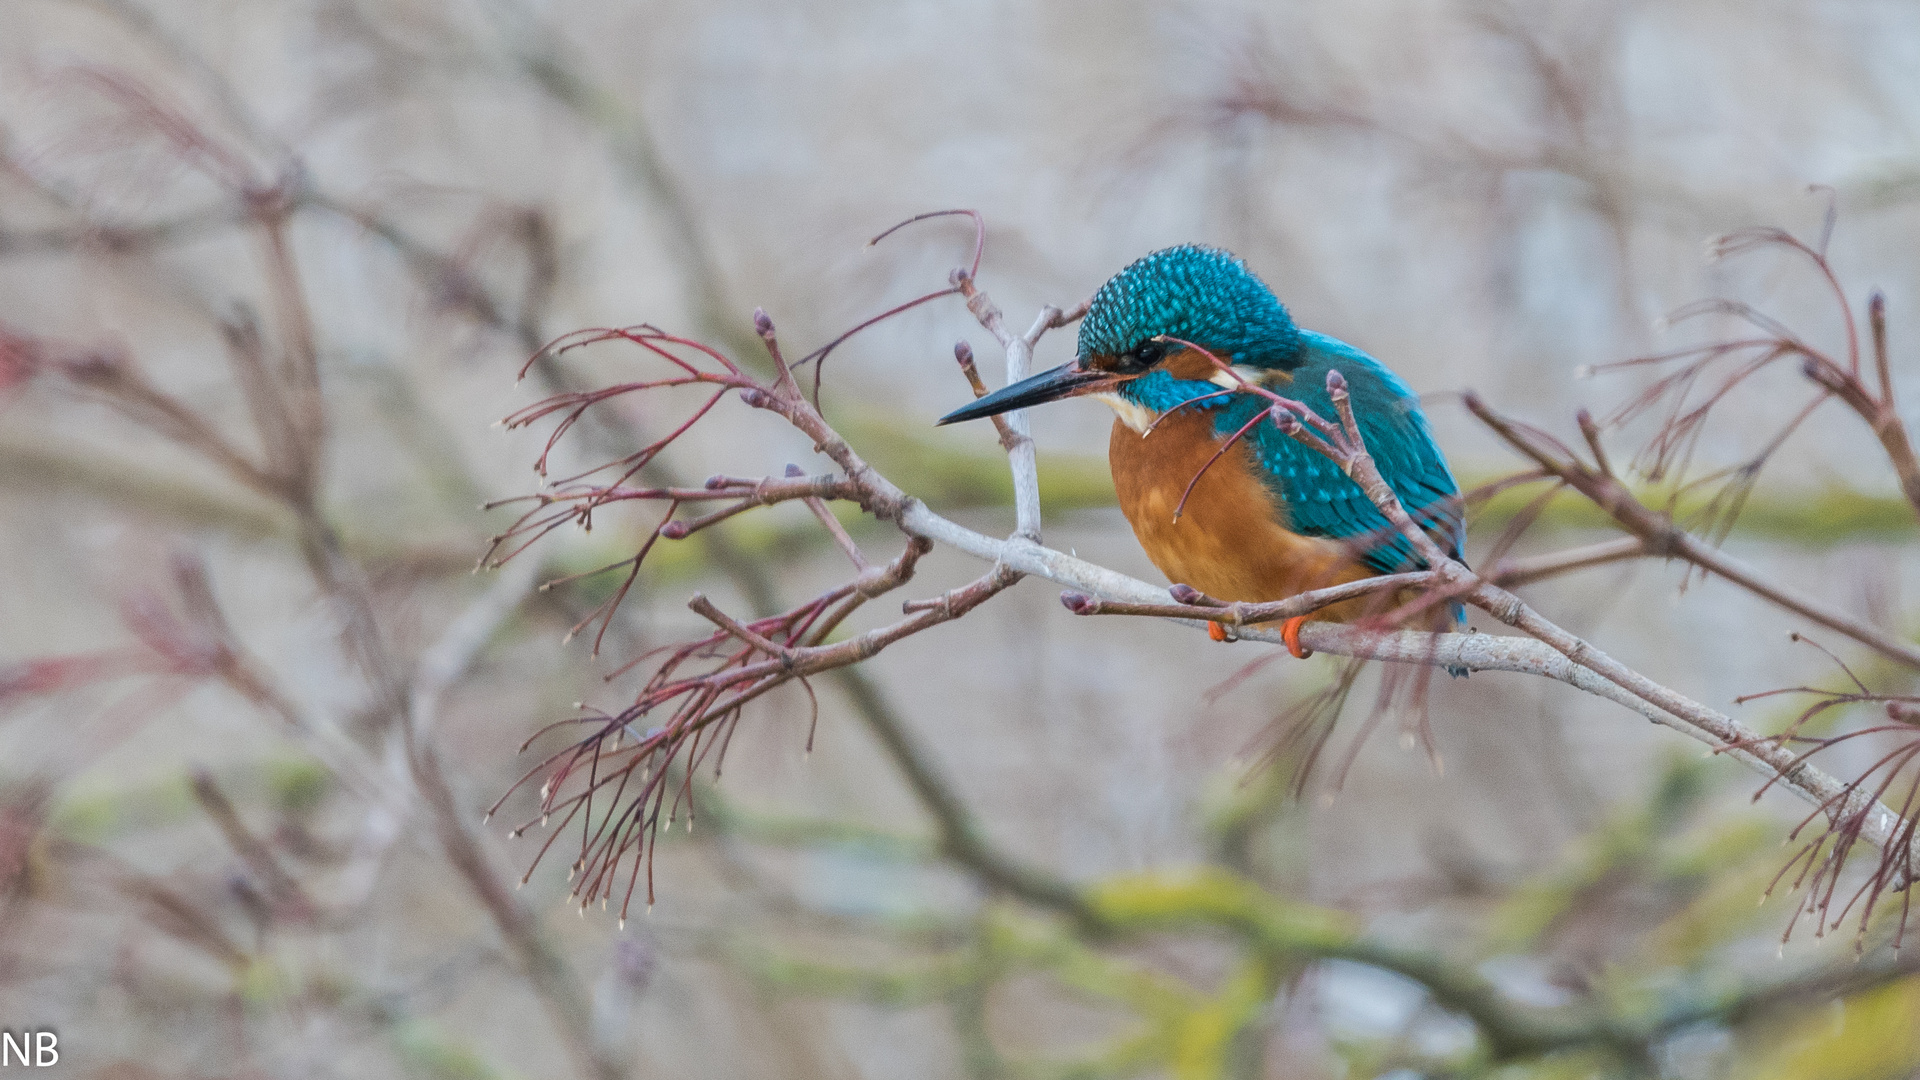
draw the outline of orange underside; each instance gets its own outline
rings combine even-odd
[[[1314,589],[1374,576],[1342,543],[1294,534],[1279,524],[1284,519],[1273,497],[1253,472],[1251,452],[1244,442],[1235,445],[1212,464],[1194,485],[1177,520],[1174,514],[1188,485],[1218,448],[1209,414],[1197,409],[1183,409],[1165,418],[1145,436],[1116,420],[1110,439],[1110,464],[1120,506],[1149,557],[1171,582],[1185,584],[1227,601],[1268,602]],[[1312,618],[1344,621],[1378,608],[1380,598],[1363,598],[1319,610]]]

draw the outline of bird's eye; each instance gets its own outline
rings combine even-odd
[[[1119,357],[1119,366],[1122,371],[1130,373],[1146,372],[1159,358],[1163,348],[1157,343],[1146,342]]]

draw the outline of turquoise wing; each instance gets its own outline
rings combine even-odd
[[[1400,378],[1364,352],[1326,335],[1303,331],[1307,347],[1306,363],[1294,371],[1292,384],[1278,391],[1308,405],[1319,415],[1338,422],[1325,386],[1327,372],[1338,368],[1348,382],[1355,415],[1367,445],[1385,479],[1411,515],[1450,554],[1460,558],[1464,543],[1464,519],[1458,487],[1414,394]],[[1409,541],[1395,531],[1362,490],[1329,460],[1267,424],[1258,424],[1247,434],[1271,488],[1285,507],[1288,528],[1299,534],[1353,542],[1367,566],[1383,574],[1424,567]],[[1240,427],[1263,402],[1251,395],[1236,395],[1233,408],[1223,410],[1218,427]]]

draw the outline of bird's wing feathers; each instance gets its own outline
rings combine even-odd
[[[1325,388],[1327,371],[1338,368],[1347,380],[1360,429],[1382,475],[1410,513],[1450,554],[1459,557],[1465,537],[1457,484],[1434,440],[1418,401],[1406,384],[1372,357],[1336,339],[1303,330],[1307,343],[1306,363],[1294,371],[1292,385],[1281,390],[1330,420],[1338,420]],[[1362,547],[1364,561],[1377,572],[1395,572],[1423,565],[1406,539],[1397,534],[1363,491],[1330,461],[1267,424],[1257,424],[1247,435],[1266,470],[1267,480],[1286,507],[1289,527],[1299,534],[1351,541]]]

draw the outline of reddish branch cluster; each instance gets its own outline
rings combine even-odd
[[[626,572],[615,592],[573,630],[599,622],[595,649],[658,540],[682,540],[748,510],[790,502],[805,504],[852,562],[851,579],[785,612],[750,621],[737,620],[697,594],[688,606],[717,627],[706,637],[647,652],[617,669],[614,676],[653,660],[654,668],[632,704],[615,714],[596,713],[562,721],[536,733],[585,726],[590,733],[540,762],[498,801],[541,776],[538,822],[559,820],[534,863],[577,821],[580,845],[571,867],[582,904],[623,892],[623,919],[645,862],[651,903],[653,843],[660,828],[694,816],[692,776],[710,760],[717,774],[746,704],[793,681],[814,698],[808,676],[866,659],[894,641],[961,616],[1021,576],[998,567],[972,584],[932,599],[904,603],[902,620],[829,645],[826,641],[862,605],[907,583],[932,542],[912,535],[896,559],[872,566],[826,505],[826,500],[846,500],[883,519],[897,520],[910,500],[867,466],[828,426],[785,362],[770,318],[758,311],[754,321],[777,372],[763,382],[712,348],[646,326],[570,334],[549,351],[555,354],[610,339],[630,342],[666,364],[672,374],[589,392],[557,395],[511,415],[505,422],[515,428],[559,416],[536,467],[544,474],[555,443],[594,406],[623,395],[697,386],[709,391],[684,421],[638,451],[555,483],[556,490],[524,498],[534,504],[496,540],[482,564],[498,567],[562,524],[590,527],[596,509],[625,501],[664,504],[664,511],[633,555],[590,573]],[[782,478],[712,477],[700,488],[634,486],[659,454],[697,424],[730,392],[752,407],[773,411],[812,436],[845,475],[808,477],[792,466]],[[676,517],[684,505],[722,504],[694,517]],[[826,348],[802,360],[818,362]]]
[[[1875,803],[1884,802],[1900,781],[1905,780],[1905,793],[1894,807],[1902,820],[1897,845],[1888,847],[1864,882],[1849,895],[1836,915],[1830,912],[1840,886],[1840,871],[1860,839],[1858,822],[1848,820],[1866,813],[1866,806],[1851,810],[1804,843],[1768,886],[1767,896],[1792,874],[1790,890],[1807,889],[1808,903],[1797,909],[1785,932],[1790,934],[1801,912],[1818,910],[1823,916],[1818,932],[1841,924],[1857,904],[1864,929],[1880,897],[1890,889],[1900,891],[1901,914],[1893,945],[1899,949],[1911,907],[1916,868],[1913,843],[1920,816],[1920,773],[1910,769],[1920,754],[1920,698],[1873,692],[1842,659],[1827,653],[1856,688],[1851,693],[1800,686],[1742,696],[1740,703],[1782,695],[1810,695],[1816,699],[1781,732],[1767,739],[1808,748],[1801,758],[1857,740],[1891,735],[1894,744],[1860,773],[1849,789],[1866,791]],[[1803,733],[1812,720],[1834,710],[1862,704],[1882,704],[1887,721],[1831,736],[1810,736]],[[1789,840],[1798,840],[1818,818],[1830,817],[1831,804],[1817,807],[1790,832]],[[1775,784],[1770,779],[1755,796]]]

